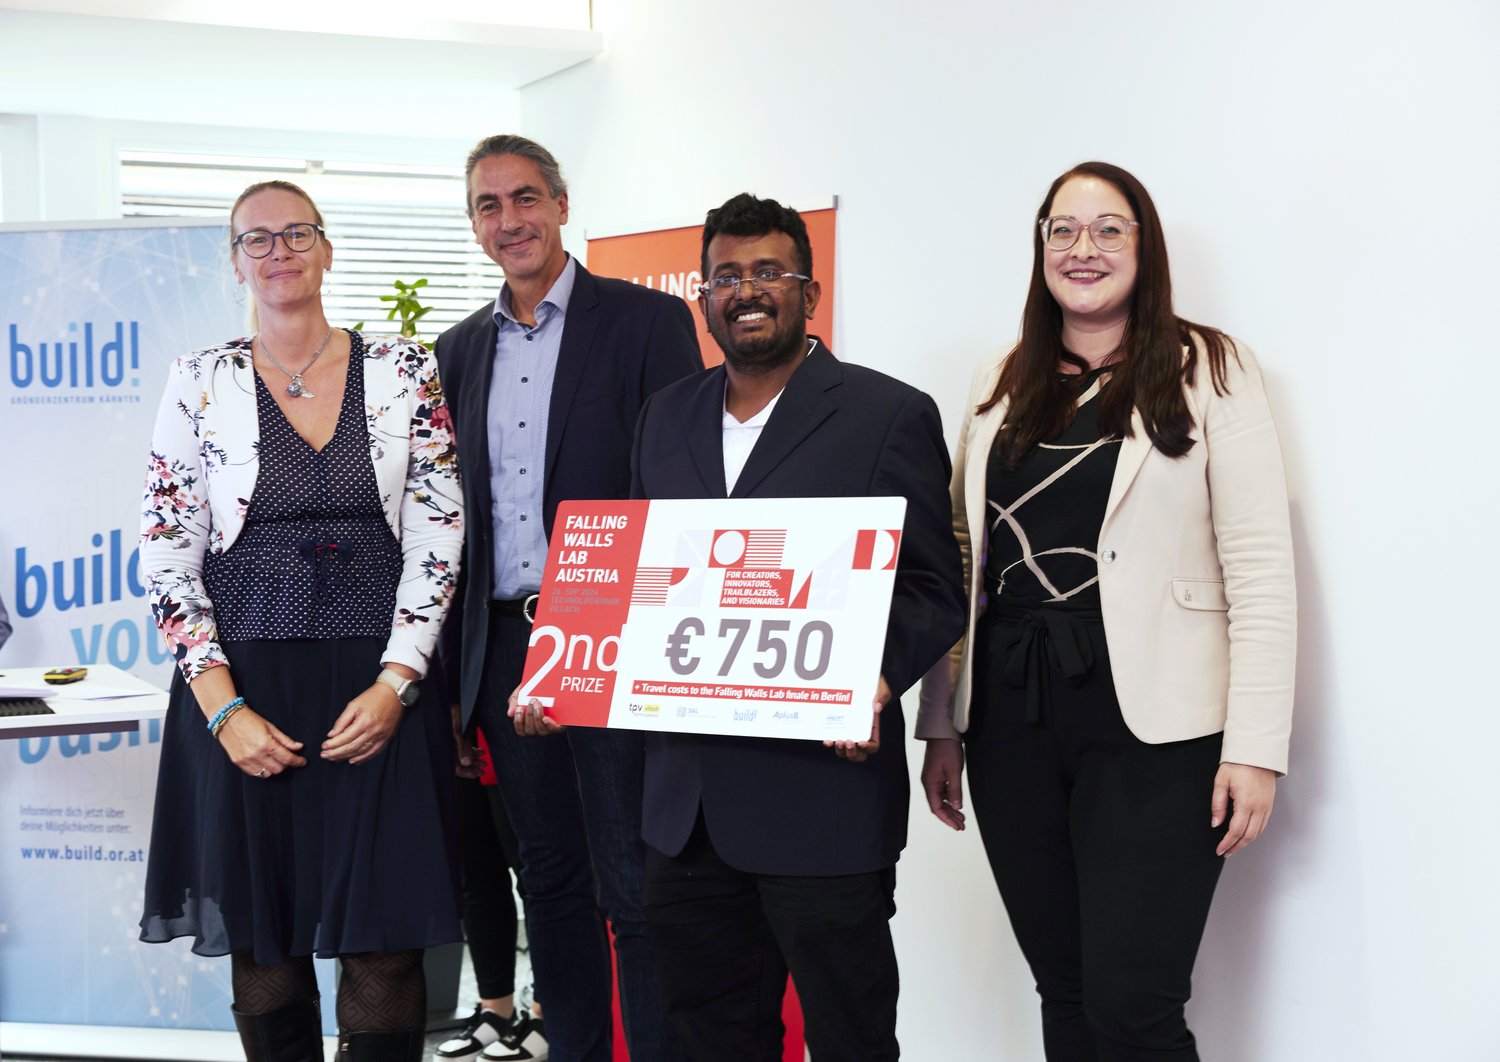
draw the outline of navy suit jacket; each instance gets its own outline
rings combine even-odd
[[[729,497],[904,496],[908,501],[881,672],[896,695],[880,716],[881,749],[863,763],[848,762],[818,741],[661,734],[647,735],[643,835],[648,843],[669,856],[682,852],[701,808],[715,849],[727,863],[748,873],[828,876],[870,872],[894,864],[905,845],[909,795],[900,694],[911,686],[962,636],[966,618],[962,563],[953,531],[948,485],[950,463],[937,408],[928,395],[874,370],[837,361],[820,342],[790,378]],[[636,432],[632,496],[651,499],[726,498],[722,451],[722,415],[726,376],[722,365],[667,388],[647,401]]]
[[[549,407],[544,466],[544,525],[549,538],[558,503],[563,500],[625,498],[630,488],[629,450],[636,419],[646,398],[661,387],[704,368],[692,316],[682,299],[620,280],[595,277],[579,264],[566,315]],[[487,422],[490,388],[506,384],[492,379],[498,331],[491,302],[442,334],[437,345],[440,375],[454,422],[468,529],[458,595],[441,638],[442,670],[451,695],[461,704],[465,727],[473,713],[483,675],[493,574],[493,514]]]

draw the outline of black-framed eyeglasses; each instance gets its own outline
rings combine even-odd
[[[251,258],[263,258],[271,253],[276,238],[280,237],[289,251],[302,252],[310,250],[324,231],[320,225],[308,223],[300,223],[288,226],[279,232],[261,229],[248,230],[236,237],[233,243]]]
[[[766,269],[744,278],[728,275],[716,277],[698,286],[698,294],[712,302],[731,298],[737,295],[741,284],[748,283],[754,290],[764,292],[779,292],[787,288],[792,281],[809,281],[811,277],[801,274]]]
[[[1140,227],[1138,222],[1114,215],[1102,215],[1085,226],[1072,216],[1057,216],[1042,218],[1039,223],[1043,241],[1049,249],[1057,251],[1068,250],[1076,244],[1083,230],[1087,229],[1094,247],[1102,251],[1117,251],[1123,249],[1127,243],[1132,229]]]

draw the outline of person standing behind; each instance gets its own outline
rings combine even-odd
[[[945,487],[950,467],[938,412],[928,395],[876,371],[838,361],[805,327],[820,299],[806,226],[795,210],[743,193],[708,214],[703,233],[701,309],[725,357],[724,365],[669,387],[648,401],[637,428],[632,495],[646,499],[904,496],[908,502],[881,669],[881,691],[871,740],[826,747],[816,741],[663,734],[648,735],[643,822],[648,851],[646,907],[670,1016],[694,1059],[709,1062],[782,1058],[781,1000],[789,970],[803,1006],[807,1043],[818,1062],[875,1062],[899,1057],[895,1031],[899,974],[888,923],[894,911],[895,864],[905,844],[909,795],[900,694],[945,654],[963,627],[962,568]]]
[[[458,620],[444,632],[444,668],[459,699],[454,713],[460,733],[476,721],[487,738],[519,849],[526,919],[538,997],[545,1001],[550,1053],[557,1062],[611,1058],[611,969],[606,921],[613,927],[625,1033],[633,1062],[676,1058],[675,1044],[662,1012],[651,949],[640,905],[644,859],[640,830],[643,736],[635,732],[578,729],[523,738],[507,716],[508,695],[519,685],[556,506],[561,500],[623,498],[628,494],[630,441],[640,406],[653,391],[703,367],[691,316],[681,299],[618,280],[595,277],[566,253],[560,231],[568,216],[568,192],[555,158],[539,144],[514,134],[481,140],[466,159],[467,208],[477,242],[506,275],[499,297],[439,337],[439,361],[452,403],[471,531],[467,539]]]
[[[475,762],[456,779],[456,799],[460,834],[464,841],[460,850],[463,893],[463,927],[479,999],[469,1020],[435,1048],[435,1059],[456,1062],[527,1062],[547,1056],[544,1022],[518,999],[516,988],[518,930],[518,908],[511,878],[520,869],[515,840],[492,771],[485,778],[470,776],[482,770]]]

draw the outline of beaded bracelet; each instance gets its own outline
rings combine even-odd
[[[211,731],[211,736],[218,738],[220,732],[234,714],[242,708],[247,707],[247,705],[243,703],[231,706],[224,718],[220,723],[219,726]]]
[[[236,711],[245,706],[245,700],[243,696],[238,696],[221,708],[213,718],[208,722],[207,727],[212,737],[217,738],[220,731],[227,721]]]

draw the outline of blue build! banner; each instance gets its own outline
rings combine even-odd
[[[6,454],[0,487],[6,500],[0,522],[0,590],[16,630],[0,654],[0,664],[109,663],[163,685],[169,673],[165,652],[151,622],[135,549],[149,438],[169,363],[182,353],[241,334],[241,313],[227,259],[227,228],[223,225],[122,225],[88,229],[0,230],[0,451]]]
[[[112,663],[164,687],[170,678],[169,660],[150,617],[136,547],[149,438],[169,363],[180,354],[243,334],[243,310],[227,261],[227,226],[152,222],[83,228],[0,230],[0,557],[0,591],[15,632],[0,652],[0,666]],[[159,722],[134,733],[0,740],[0,1016],[9,1021],[230,1029],[228,962],[191,955],[188,940],[149,946],[136,941],[160,740]]]

